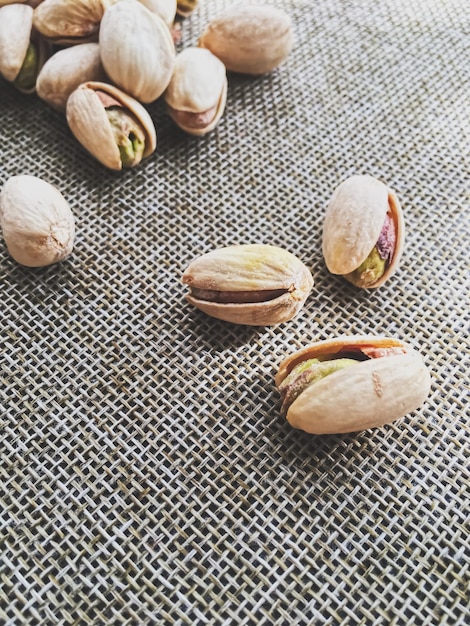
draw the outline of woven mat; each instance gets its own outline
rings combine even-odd
[[[227,110],[216,132],[198,140],[175,128],[159,101],[149,106],[160,139],[156,154],[135,170],[115,174],[98,165],[73,139],[62,116],[34,96],[21,96],[8,83],[0,82],[1,145],[0,184],[14,174],[31,173],[55,184],[69,201],[77,221],[76,247],[67,262],[35,271],[17,266],[0,242],[1,501],[0,624],[182,624],[395,624],[469,624],[469,468],[468,373],[469,369],[470,11],[467,0],[272,0],[293,17],[296,46],[284,66],[265,77],[230,76]],[[292,429],[281,417],[273,377],[282,358],[308,342],[346,333],[390,334],[411,342],[423,355],[432,375],[432,391],[423,408],[385,428],[350,435],[314,437]],[[209,318],[186,303],[181,273],[194,258],[218,246],[254,242],[273,243],[294,252],[312,269],[316,285],[299,317],[273,328],[240,327]],[[320,252],[324,209],[335,186],[352,173],[370,173],[395,188],[404,208],[407,235],[402,267],[381,289],[363,292],[327,272]],[[231,2],[204,0],[183,26],[183,47],[195,43],[206,22]]]

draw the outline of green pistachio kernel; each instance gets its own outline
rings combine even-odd
[[[387,259],[382,258],[376,246],[374,247],[365,260],[361,263],[357,269],[349,274],[345,275],[345,278],[354,285],[361,288],[366,288],[371,286],[377,282],[383,275],[387,267]]]
[[[139,164],[142,160],[145,148],[145,135],[140,125],[133,115],[120,107],[111,107],[106,109],[107,116],[117,145],[119,150],[123,167],[130,168]]]
[[[326,361],[320,361],[317,359],[309,359],[297,365],[289,374],[280,385],[279,390],[281,394],[282,402],[281,412],[285,413],[294,400],[308,387],[325,377],[333,373],[357,363],[357,359],[345,358],[339,358]]]
[[[27,50],[26,55],[21,68],[13,84],[19,89],[27,91],[34,89],[39,69],[39,61],[36,46],[32,43],[30,43]]]

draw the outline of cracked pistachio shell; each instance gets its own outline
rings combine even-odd
[[[144,6],[153,13],[159,16],[168,26],[172,25],[175,19],[176,13],[176,0],[137,0]]]
[[[113,82],[126,92],[141,102],[149,103],[155,100],[164,92],[170,81],[175,62],[176,52],[169,28],[162,19],[135,0],[122,0],[106,11],[101,24],[99,40],[102,62],[107,74]]]
[[[20,264],[31,267],[41,267],[60,261],[67,257],[72,252],[75,230],[74,217],[67,202],[57,188],[37,177],[28,175],[20,175],[9,178],[4,185],[0,194],[0,220],[3,236],[10,255]]]
[[[42,35],[53,43],[64,44],[72,44],[97,41],[100,24],[105,11],[118,0],[44,0],[34,11],[34,26]]]
[[[378,241],[387,213],[391,215],[395,226],[396,240],[392,258],[384,273],[371,287],[377,287],[383,284],[398,267],[403,248],[404,238],[404,224],[401,206],[395,193],[382,182],[369,175],[356,175],[348,178],[339,185],[334,192],[326,210],[323,231],[322,245],[325,262],[329,271],[334,274],[347,275],[356,270],[367,257]]]
[[[225,108],[227,93],[227,81],[225,67],[222,62],[209,51],[201,48],[189,47],[177,55],[172,78],[164,96],[170,115],[177,125],[185,131],[194,135],[203,135],[213,130],[219,121]]]
[[[81,144],[98,160],[107,167],[114,170],[122,170],[121,156],[117,145],[103,104],[96,92],[103,92],[121,104],[123,108],[129,112],[140,126],[145,136],[145,148],[143,154],[143,159],[153,153],[156,147],[156,132],[152,119],[144,107],[138,102],[117,88],[108,84],[99,82],[88,82],[79,86],[68,98],[66,108],[67,121],[72,132]]]
[[[191,288],[187,298],[192,305],[215,318],[234,323],[248,325],[273,325],[290,320],[300,311],[313,286],[313,279],[309,270],[296,256],[285,250],[276,246],[261,244],[246,244],[229,246],[206,253],[191,263],[184,273],[182,281]]]
[[[215,18],[208,24],[199,41],[200,46],[208,49],[221,60],[229,71],[257,75],[267,73],[279,66],[288,57],[293,45],[293,35],[291,17],[278,8],[266,5],[253,5],[251,6],[239,6],[228,9]]]
[[[0,74],[8,81],[14,83],[21,71],[26,58],[30,43],[34,43],[36,56],[36,72],[42,67],[49,53],[49,47],[33,28],[33,10],[31,6],[24,4],[12,4],[0,7]],[[16,85],[19,90],[24,93],[34,93],[35,85],[29,88],[23,88]]]
[[[58,51],[48,59],[42,68],[37,79],[36,88],[38,96],[59,111],[65,111],[67,99],[71,93],[83,83],[90,81],[103,81],[106,77],[102,66],[98,43],[84,43],[67,48]]]
[[[390,423],[417,409],[425,401],[430,389],[430,375],[418,352],[402,341],[386,337],[362,336],[346,336],[317,342],[292,354],[281,363],[275,379],[277,389],[296,365],[311,359],[328,360],[361,348],[376,350],[378,357],[363,360],[328,375],[305,388],[288,407],[286,417],[292,427],[314,434],[329,434],[361,431]]]

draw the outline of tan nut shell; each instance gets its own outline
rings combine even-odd
[[[183,274],[183,283],[195,288],[222,291],[260,291],[286,289],[287,293],[269,301],[254,303],[233,303],[223,304],[199,299],[189,294],[186,299],[198,309],[215,318],[234,323],[248,325],[273,325],[290,320],[300,311],[313,286],[313,279],[309,269],[293,254],[276,246],[261,244],[246,244],[225,247],[210,252],[193,261]]]
[[[317,342],[292,354],[281,363],[275,379],[277,388],[295,366],[308,359],[330,357],[345,347],[369,346],[379,348],[406,347],[406,354],[379,357],[358,363],[329,375],[308,387],[295,399],[288,409],[286,418],[293,427],[313,434],[326,434],[343,433],[360,431],[390,423],[416,409],[425,401],[430,389],[430,375],[419,354],[410,346],[399,340],[383,337],[361,336],[349,336]]]
[[[172,78],[164,96],[166,103],[170,106],[169,112],[174,121],[185,131],[194,135],[203,135],[213,130],[219,121],[225,108],[227,93],[227,82],[225,65],[208,50],[190,46],[177,55]],[[214,117],[205,128],[196,128],[183,124],[177,116],[173,115],[172,109],[178,112],[193,113],[202,113],[213,108],[217,107]]]
[[[175,47],[168,27],[162,19],[135,0],[122,0],[106,11],[101,24],[99,39],[102,62],[108,76],[123,90],[141,102],[148,103],[154,101],[164,92],[170,81],[174,66],[176,54]]]
[[[72,44],[97,41],[100,24],[105,10],[119,0],[44,0],[34,11],[34,25],[41,34],[54,43],[67,44]]]
[[[32,26],[33,10],[29,5],[15,4],[0,8],[0,72],[7,81],[12,82],[15,80],[21,69],[30,42]]]
[[[257,75],[266,73],[271,71],[281,64],[288,56],[293,46],[293,36],[291,19],[284,11],[268,5],[254,5],[233,7],[225,11],[208,24],[199,41],[200,46],[208,49],[222,61],[228,70],[236,72]]]
[[[58,51],[46,61],[37,78],[36,89],[38,96],[59,111],[65,111],[67,100],[69,96],[79,85],[88,81],[103,81],[106,77],[102,66],[98,43],[85,43],[66,48]]]
[[[69,96],[66,107],[66,113],[67,121],[72,132],[81,144],[97,159],[108,168],[115,170],[122,170],[121,157],[113,136],[105,110],[95,91],[102,91],[108,94],[123,105],[141,124],[146,136],[144,158],[153,153],[156,147],[156,132],[152,119],[144,107],[138,102],[117,88],[108,84],[99,82],[88,82],[81,85]]]
[[[322,246],[324,259],[329,271],[334,274],[345,275],[354,272],[367,257],[377,242],[388,211],[390,210],[395,223],[396,233],[396,248],[390,264],[381,278],[372,285],[374,288],[383,284],[397,268],[402,254],[404,239],[404,222],[401,206],[395,193],[382,182],[369,175],[354,175],[343,181],[335,190],[327,207],[324,221]]]
[[[31,267],[41,267],[60,261],[67,257],[72,251],[75,231],[74,218],[69,206],[63,196],[54,186],[39,178],[27,175],[11,176],[4,185],[0,195],[0,220],[4,239],[10,254],[18,263]]]

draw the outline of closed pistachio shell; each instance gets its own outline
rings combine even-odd
[[[123,166],[122,155],[116,142],[103,99],[108,99],[125,113],[129,113],[136,130],[142,133],[144,140],[142,159],[153,153],[156,147],[156,133],[152,119],[144,107],[138,102],[117,88],[108,84],[99,82],[88,82],[81,85],[69,96],[66,107],[66,116],[70,129],[81,144],[96,158],[105,166],[114,170],[121,170]]]
[[[37,79],[36,88],[38,96],[59,111],[65,111],[67,99],[72,92],[83,83],[90,81],[103,81],[106,77],[102,65],[98,43],[84,43],[60,50],[48,59],[42,68]]]
[[[292,354],[281,363],[275,379],[276,385],[285,399],[287,394],[292,395],[288,402],[283,402],[288,422],[295,428],[314,434],[328,434],[354,432],[382,426],[402,417],[419,407],[430,393],[430,375],[420,355],[409,345],[399,340],[385,337],[361,336],[349,336],[317,342]],[[349,361],[340,368],[334,365],[343,359]],[[323,373],[315,377],[315,369],[323,368]],[[313,363],[308,367],[311,360],[319,360]]]
[[[31,267],[41,267],[63,260],[72,252],[75,230],[74,218],[68,204],[58,189],[40,178],[26,174],[10,177],[4,185],[0,194],[0,220],[4,239],[10,254],[18,263]]]
[[[209,22],[199,41],[200,46],[208,49],[222,61],[228,70],[235,72],[257,75],[269,72],[279,66],[288,57],[293,45],[293,35],[291,17],[283,11],[275,7],[267,5],[249,5],[229,8]]]
[[[154,101],[162,94],[169,84],[173,70],[176,55],[175,48],[168,26],[160,17],[135,0],[122,0],[106,11],[101,24],[99,40],[102,60],[105,71],[112,81],[127,93],[142,102],[147,103]]]
[[[177,55],[172,78],[164,96],[172,119],[185,131],[194,135],[203,135],[214,129],[221,117],[225,108],[227,93],[227,81],[225,67],[222,62],[209,51],[201,48],[189,47]]]
[[[246,244],[225,247],[209,252],[192,262],[183,274],[183,283],[190,287],[190,294],[186,297],[190,303],[210,316],[229,322],[247,325],[273,325],[292,319],[301,309],[313,286],[313,278],[308,268],[294,255],[280,247],[261,244]]]
[[[383,284],[397,268],[402,254],[404,238],[404,223],[400,203],[395,193],[382,182],[369,175],[356,175],[348,178],[339,185],[334,192],[326,210],[323,228],[323,253],[326,265],[331,273],[350,277],[363,264],[380,240],[387,218],[390,220],[389,231],[382,246],[389,249],[385,252],[389,256],[384,264],[384,270],[372,278],[368,284],[358,284],[358,286],[377,287]]]
[[[74,44],[92,41],[97,41],[100,24],[105,11],[118,0],[44,0],[34,11],[34,26],[42,35],[54,43],[67,44]]]
[[[169,26],[173,24],[176,14],[176,0],[139,0],[140,3],[144,5],[147,9],[156,14]]]

